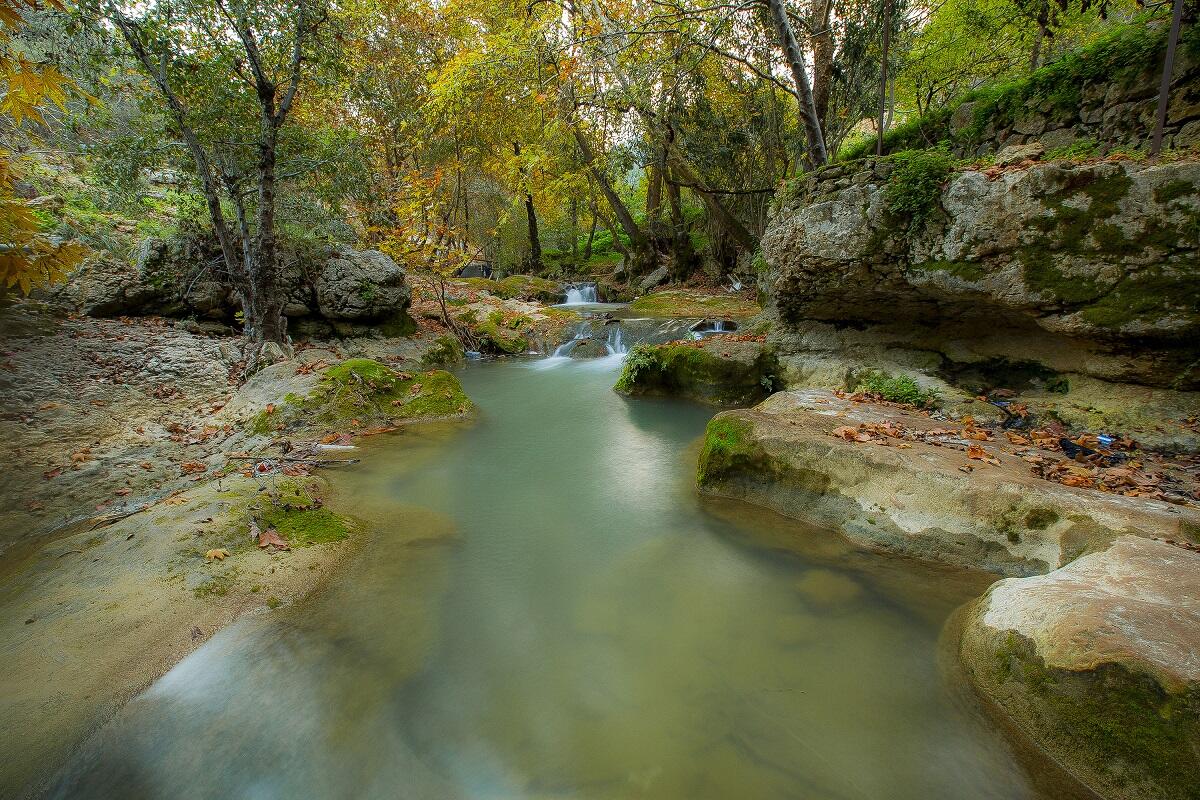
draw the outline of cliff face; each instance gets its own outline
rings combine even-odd
[[[1189,161],[1151,165],[1128,161],[1081,163],[1066,161],[968,169],[930,176],[933,188],[917,211],[897,200],[898,182],[913,181],[912,171],[896,158],[836,164],[811,176],[784,196],[763,240],[767,287],[786,329],[799,330],[812,321],[879,331],[954,363],[998,358],[1038,363],[1054,371],[1176,389],[1200,389],[1195,339],[1200,330],[1200,163]]]

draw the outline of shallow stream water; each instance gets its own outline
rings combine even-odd
[[[297,606],[244,618],[220,633],[128,705],[63,771],[53,794],[63,797],[276,798],[807,798],[821,800],[1050,797],[998,732],[991,728],[941,662],[939,632],[953,608],[985,589],[988,578],[861,552],[830,531],[806,530],[750,507],[702,501],[693,490],[696,442],[713,410],[685,402],[623,399],[611,391],[621,355],[593,361],[558,359],[474,363],[460,372],[465,388],[481,409],[473,425],[423,426],[366,442],[361,466],[333,475],[338,493],[369,526],[365,546],[328,591]]]

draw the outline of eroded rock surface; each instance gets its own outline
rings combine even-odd
[[[1043,573],[1106,545],[1121,535],[1200,540],[1200,510],[1145,498],[1120,496],[1066,486],[1036,477],[1007,441],[986,443],[999,465],[969,460],[964,450],[917,441],[906,447],[854,442],[832,435],[836,428],[864,423],[898,422],[921,431],[946,425],[918,413],[840,399],[828,391],[778,392],[754,408],[719,413],[709,425],[698,468],[700,491],[761,504],[782,514],[835,527],[856,542],[892,552],[1012,575]]]
[[[811,177],[784,197],[763,238],[762,249],[770,270],[767,281],[785,326],[817,321],[905,327],[902,338],[951,362],[975,340],[987,340],[993,356],[1036,361],[1094,377],[1181,389],[1200,387],[1192,342],[1200,326],[1200,162],[1153,165],[1125,162],[1080,163],[1059,161],[1006,170],[968,169],[952,173],[931,206],[928,223],[914,231],[888,211],[887,190],[895,165],[885,158],[834,166]]]
[[[974,684],[1038,743],[1106,798],[1200,798],[1200,553],[1163,542],[1122,536],[1103,552],[1086,555],[1044,576],[999,581],[973,606],[966,619],[961,644],[962,659]]]

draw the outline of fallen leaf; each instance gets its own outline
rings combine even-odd
[[[202,473],[207,471],[207,467],[204,463],[195,461],[189,461],[181,463],[181,470],[184,475],[196,473]]]
[[[117,495],[122,496],[126,496],[131,493],[132,489],[128,487],[123,487],[113,492]]]
[[[266,548],[269,546],[273,546],[281,550],[290,550],[290,546],[287,541],[280,537],[276,530],[272,526],[260,531],[257,538],[258,548]]]
[[[223,560],[231,554],[226,549],[220,548],[222,549],[210,549],[205,554],[205,558],[208,560]]]
[[[986,463],[996,465],[1000,465],[1000,460],[988,452],[985,448],[980,445],[974,444],[970,444],[967,449],[967,456],[971,459],[984,461]]]

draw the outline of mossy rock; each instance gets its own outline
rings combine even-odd
[[[518,355],[526,353],[529,348],[529,343],[525,336],[496,319],[490,318],[480,323],[475,327],[474,331],[481,341],[481,348],[488,352],[510,355]]]
[[[630,353],[614,388],[620,393],[629,395],[650,394],[678,396],[724,405],[743,405],[755,403],[770,394],[776,386],[778,366],[773,352],[760,343],[728,340],[717,336],[696,342],[680,342],[657,345],[638,345]]]
[[[758,314],[762,309],[759,305],[738,295],[705,295],[685,290],[664,290],[637,298],[630,305],[630,311],[652,317],[679,318],[697,317],[702,318],[723,318],[744,319]]]
[[[455,364],[465,357],[465,352],[458,340],[451,336],[440,336],[435,342],[434,347],[425,353],[421,359],[421,366],[431,369]]]
[[[400,422],[461,416],[472,412],[474,407],[454,376],[442,370],[433,370],[415,374],[399,372],[371,359],[353,358],[326,369],[319,384],[307,397],[288,395],[282,403],[251,418],[247,426],[255,433],[266,433],[307,428],[331,428],[339,430],[382,425]]]
[[[551,303],[561,302],[564,294],[561,285],[553,281],[529,275],[512,275],[499,280],[484,278],[468,278],[461,281],[476,291],[484,291],[503,299],[518,299]]]

